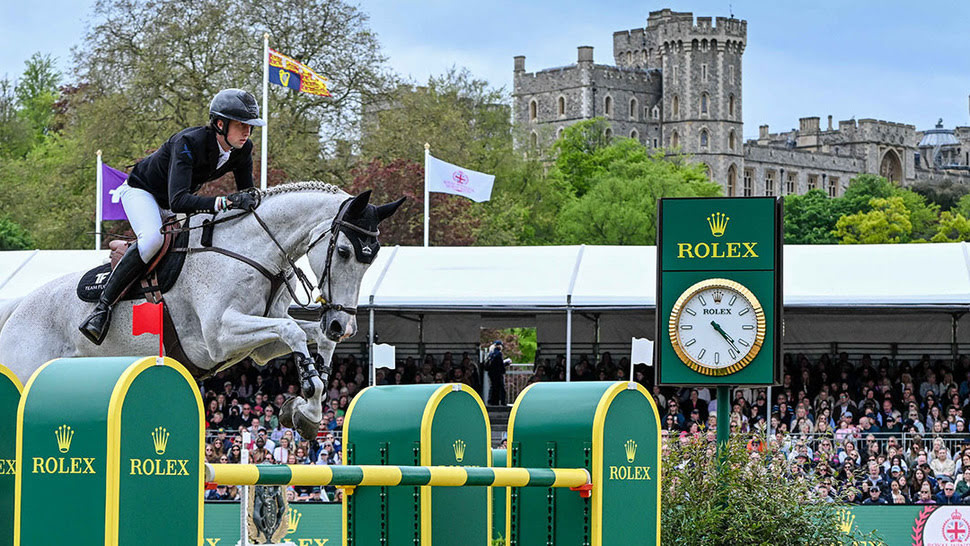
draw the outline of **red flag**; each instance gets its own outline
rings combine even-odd
[[[163,328],[163,303],[154,304],[154,303],[148,302],[133,306],[132,329],[132,334],[136,336],[144,334],[155,334],[159,336],[159,356],[163,356],[163,342],[162,338]]]

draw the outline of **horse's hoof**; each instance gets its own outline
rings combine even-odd
[[[294,427],[304,439],[311,440],[315,439],[319,430],[319,422],[314,422],[298,411],[293,412]]]
[[[287,399],[280,408],[279,417],[280,424],[284,427],[294,429],[294,417],[297,397],[294,396]]]

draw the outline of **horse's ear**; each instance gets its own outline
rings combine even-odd
[[[345,214],[350,217],[360,217],[366,208],[371,194],[371,190],[367,190],[354,197]]]
[[[407,199],[406,196],[396,201],[378,206],[377,209],[378,221],[380,222],[394,214],[397,210]]]

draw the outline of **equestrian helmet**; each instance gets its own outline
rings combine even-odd
[[[239,89],[230,88],[219,91],[212,100],[209,107],[210,121],[214,127],[216,119],[235,120],[253,126],[264,126],[265,122],[260,117],[259,106],[254,96],[249,92]]]

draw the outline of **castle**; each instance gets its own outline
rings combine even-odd
[[[694,17],[692,13],[665,9],[649,13],[646,27],[613,33],[613,65],[594,64],[592,47],[580,46],[576,64],[526,73],[525,56],[514,57],[513,123],[525,130],[525,140],[516,144],[545,150],[571,123],[600,116],[608,119],[607,135],[635,138],[648,147],[689,154],[693,161],[704,163],[712,180],[721,184],[726,196],[745,196],[801,194],[819,188],[832,197],[842,195],[851,178],[859,173],[879,174],[900,184],[951,179],[970,184],[970,126],[946,130],[941,125],[921,133],[912,125],[872,119],[842,120],[836,128],[830,115],[824,128],[819,117],[802,117],[796,130],[771,134],[767,125],[759,126],[759,139],[743,142],[742,59],[747,39],[747,22],[731,17]]]

